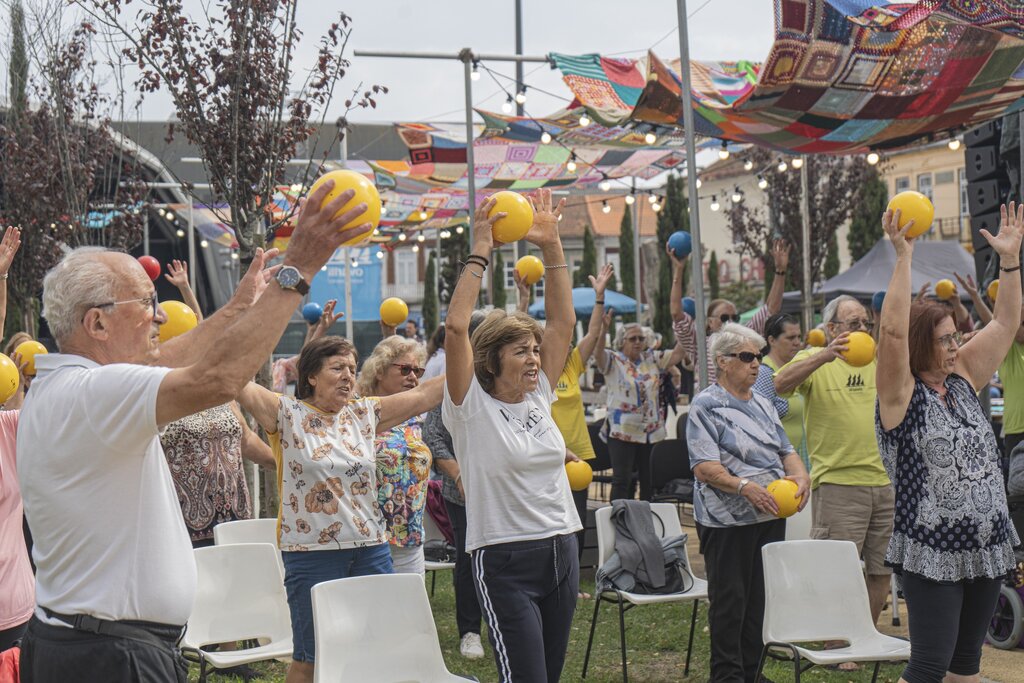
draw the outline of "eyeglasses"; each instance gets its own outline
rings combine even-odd
[[[855,319],[848,321],[833,321],[834,324],[838,326],[844,326],[851,330],[856,330],[861,329],[868,330],[872,330],[875,326],[873,321],[867,320]]]
[[[415,373],[416,378],[421,378],[425,372],[425,368],[411,365],[409,364],[401,364],[393,363],[393,367],[398,367],[402,376],[407,376],[411,373]]]
[[[624,339],[625,342],[634,343],[642,343],[646,341],[646,336],[631,336]]]
[[[739,314],[728,314],[722,313],[718,317],[722,323],[735,322],[737,323],[740,322],[741,318]]]
[[[960,332],[945,335],[936,339],[936,342],[943,346],[946,350],[952,350],[959,347],[963,343],[963,338]]]
[[[723,356],[737,358],[743,363],[748,364],[756,360],[759,364],[763,358],[763,354],[744,351],[745,352],[722,354]]]
[[[146,297],[135,299],[109,302],[89,305],[87,309],[98,308],[102,308],[120,305],[130,303],[143,303],[147,306],[151,307],[154,319],[159,314],[159,302],[157,294],[155,292],[151,295]]]

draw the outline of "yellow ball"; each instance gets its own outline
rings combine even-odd
[[[519,193],[507,190],[494,193],[495,204],[488,215],[493,215],[499,212],[504,212],[508,215],[494,222],[492,232],[494,240],[503,244],[515,242],[525,237],[533,223],[534,217],[533,209],[529,201]]]
[[[915,191],[908,190],[897,194],[890,201],[887,208],[893,211],[899,210],[901,215],[898,226],[901,230],[911,219],[915,224],[907,234],[907,238],[914,238],[928,231],[934,219],[934,206],[927,196]]]
[[[954,298],[957,293],[956,285],[950,279],[942,279],[936,283],[935,288],[936,297],[941,300],[948,300]]]
[[[48,352],[44,345],[34,339],[20,343],[15,349],[15,353],[19,354],[21,358],[26,364],[24,371],[25,375],[32,378],[36,375],[35,360],[35,356],[39,354],[47,354]]]
[[[165,342],[191,330],[199,324],[196,314],[185,304],[179,301],[170,300],[160,303],[160,307],[166,316],[168,320],[160,326],[159,335],[160,342]]]
[[[808,332],[806,341],[809,346],[816,347],[824,347],[826,344],[826,337],[824,331],[818,328],[814,328]]]
[[[5,403],[17,392],[20,382],[19,372],[17,367],[13,361],[6,355],[0,354],[0,404]]]
[[[385,299],[381,304],[380,309],[380,320],[390,326],[396,326],[402,323],[408,318],[409,310],[407,305],[402,299],[395,297]]]
[[[322,205],[331,201],[343,192],[350,189],[355,190],[355,195],[335,214],[335,218],[360,203],[364,203],[368,206],[365,212],[342,227],[342,231],[356,227],[368,222],[370,226],[368,231],[346,242],[341,246],[356,246],[367,242],[377,227],[381,218],[382,208],[380,196],[374,184],[365,176],[357,172],[346,170],[336,170],[327,173],[316,180],[310,189],[310,195],[328,180],[334,180],[334,185],[324,198]]]
[[[526,255],[517,261],[515,267],[520,276],[526,284],[532,285],[539,281],[544,275],[544,266],[542,261],[534,255]]]
[[[572,461],[565,464],[565,467],[571,490],[576,491],[581,491],[588,488],[593,479],[593,471],[589,464],[584,461]]]
[[[777,516],[779,518],[786,518],[795,514],[802,499],[797,497],[796,494],[799,488],[795,482],[787,479],[778,479],[767,485],[766,490],[774,497],[779,509]]]
[[[848,349],[843,355],[844,360],[849,364],[856,367],[862,367],[869,364],[875,357],[875,343],[873,338],[868,333],[857,331],[850,334],[847,343]]]
[[[987,289],[987,295],[990,300],[994,303],[996,300],[997,295],[999,286],[999,279],[992,281],[989,285]]]

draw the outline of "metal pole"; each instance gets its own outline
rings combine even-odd
[[[500,61],[515,62],[552,63],[552,59],[547,56],[535,56],[492,54],[475,54],[467,48],[459,53],[418,52],[400,51],[378,51],[354,50],[353,55],[359,57],[408,58],[450,60],[464,60],[463,52],[469,52],[469,62],[473,60],[482,61]]]
[[[810,232],[809,181],[808,158],[804,156],[804,162],[800,169],[801,173],[801,224],[802,261],[803,279],[802,310],[803,326],[805,331],[810,330],[813,322],[813,298],[811,270]]]
[[[640,221],[640,213],[637,209],[639,202],[634,201],[633,207],[634,245],[633,253],[634,267],[634,290],[636,298],[636,315],[635,319],[638,325],[641,321],[642,291],[642,284],[640,254],[640,242],[641,238]],[[634,188],[635,186],[635,176],[634,178]]]
[[[522,0],[515,0],[515,52],[517,56],[522,55],[523,47]],[[517,93],[521,92],[524,86],[523,62],[516,60],[515,65],[516,89]],[[516,258],[519,259],[527,255],[527,242],[524,240],[519,240],[516,244]],[[517,102],[516,107],[517,116],[522,117],[525,115],[525,110],[524,105]]]
[[[681,64],[681,96],[684,119],[687,155],[687,172],[690,226],[692,241],[691,260],[695,292],[697,357],[697,368],[700,390],[706,388],[708,384],[705,310],[704,297],[703,259],[701,247],[699,207],[696,160],[694,118],[692,106],[687,14],[686,9],[686,0],[677,0],[678,27]]]
[[[149,219],[149,215],[148,210],[143,213],[143,237],[144,255],[150,255],[150,242]]]
[[[473,243],[473,218],[476,206],[474,137],[471,70],[472,72],[472,53],[468,48],[463,51],[465,101],[465,115],[466,137],[468,196],[468,240],[471,250]]]
[[[194,234],[195,229],[194,220],[194,197],[189,193],[188,231],[188,248],[189,274],[190,286],[195,293],[196,289],[196,277],[197,271],[196,256]]]
[[[344,263],[345,291],[344,297],[346,338],[350,340],[354,340],[353,333],[353,329],[354,323],[352,311],[351,276],[351,258],[352,248],[345,248]],[[347,140],[348,128],[346,123],[344,133],[341,139],[340,152],[341,157],[340,161],[343,168],[347,165]]]

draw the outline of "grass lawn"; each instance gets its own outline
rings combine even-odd
[[[692,602],[681,605],[647,606],[634,609],[626,614],[629,678],[636,683],[680,681],[703,682],[708,679],[709,637],[707,630],[707,603],[702,603],[699,610],[690,677],[683,677],[687,639]],[[489,645],[484,637],[487,656],[482,660],[465,660],[459,654],[454,609],[454,596],[449,572],[438,575],[436,593],[431,602],[442,650],[449,670],[456,674],[473,675],[483,682],[493,683],[498,680]],[[595,683],[614,683],[622,681],[617,622],[617,609],[613,603],[605,603],[601,608],[587,681]],[[580,680],[593,606],[591,599],[578,603],[562,681]],[[868,683],[871,679],[871,666],[865,666],[861,671],[852,673],[813,668],[802,676],[802,681],[818,681]],[[284,682],[286,664],[275,663],[255,665],[268,682]],[[765,673],[775,683],[793,681],[792,666],[772,662]],[[878,681],[893,683],[899,679],[903,665],[883,665]],[[212,676],[211,681],[241,681],[234,677]],[[584,580],[584,589],[593,593],[592,581]],[[191,680],[198,680],[198,667],[192,666]]]

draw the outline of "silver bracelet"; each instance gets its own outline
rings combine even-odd
[[[544,266],[546,270],[551,269],[568,268],[568,264],[566,263],[562,263],[564,264],[552,265],[546,265]]]
[[[0,280],[7,280],[9,274],[7,273],[3,273],[5,274],[0,274]]]
[[[478,274],[467,267],[463,267],[462,273],[463,272],[468,272],[479,279],[483,280],[483,274]]]

